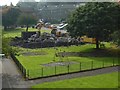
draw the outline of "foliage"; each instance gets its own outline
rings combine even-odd
[[[16,54],[18,52],[18,48],[14,48],[11,46],[10,45],[11,38],[8,38],[2,37],[2,53],[6,54],[5,55],[5,56],[9,56],[11,53]]]
[[[29,26],[37,23],[37,18],[33,15],[29,15],[26,13],[22,13],[19,17],[17,21],[18,24],[21,25],[26,25],[27,26],[26,31],[27,31]]]
[[[16,24],[17,19],[20,14],[20,10],[18,8],[14,7],[13,8],[11,7],[3,7],[2,12],[2,23],[4,27],[5,31],[9,26],[12,26]]]
[[[120,43],[120,31],[115,31],[112,35],[113,42],[117,44],[119,47]]]
[[[114,30],[118,30],[119,22],[118,24],[119,20],[118,17],[120,17],[119,11],[120,9],[120,5],[119,5],[115,3],[105,2],[107,3],[101,2],[95,2],[93,3],[87,3],[83,6],[80,6],[71,16],[69,20],[68,18],[68,30],[71,34],[73,36],[80,36],[85,35],[96,38],[97,43],[96,44],[96,48],[99,48],[99,41],[102,41],[107,39],[111,33],[113,33]]]

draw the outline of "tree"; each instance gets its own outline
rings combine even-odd
[[[2,23],[4,27],[4,31],[5,30],[10,26],[12,26],[16,24],[17,19],[20,14],[20,12],[19,8],[12,6],[4,6],[2,10]]]
[[[68,30],[71,34],[73,36],[79,35],[78,36],[86,35],[90,37],[96,38],[96,48],[99,48],[99,41],[107,40],[111,33],[112,33],[116,30],[120,30],[118,27],[119,22],[118,24],[119,19],[118,18],[120,14],[119,12],[120,10],[120,5],[116,3],[112,3],[108,2],[104,3],[105,2],[96,2],[92,3],[87,3],[83,6],[81,6],[77,9],[76,10],[71,16],[68,20]]]
[[[37,19],[34,15],[30,15],[23,13],[19,16],[19,17],[17,21],[18,24],[22,25],[26,25],[26,31],[28,31],[28,28],[29,26],[37,23]]]
[[[113,42],[119,46],[120,46],[120,30],[119,31],[115,31],[112,35],[111,34]]]

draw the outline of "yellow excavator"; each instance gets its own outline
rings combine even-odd
[[[90,38],[86,36],[84,36],[80,37],[81,40],[80,41],[85,43],[89,43],[96,44],[96,38]]]

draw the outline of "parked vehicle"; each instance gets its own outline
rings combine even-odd
[[[86,36],[82,36],[80,39],[81,42],[87,43],[91,43],[95,44],[96,42],[96,38],[90,38]]]

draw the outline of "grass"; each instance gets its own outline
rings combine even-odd
[[[57,51],[53,48],[43,48],[41,52],[41,50],[42,49],[27,49],[21,48],[20,53],[25,52],[33,52],[31,53],[35,52],[39,52],[37,53],[42,52],[46,52],[48,54],[44,55],[40,55],[32,56],[33,55],[29,56],[25,56],[23,55],[17,56],[18,60],[27,68],[33,68],[30,66],[35,66],[33,67],[37,69],[39,67],[40,69],[40,64],[43,64],[48,63],[53,61],[55,52],[64,51],[75,52],[86,51],[86,52],[91,50],[89,48],[95,47],[93,46],[95,45],[85,45],[83,46],[72,46],[68,48],[66,47],[58,47],[58,51]],[[78,60],[84,62],[91,61],[91,59],[84,57],[68,57],[69,60],[75,60],[73,61]],[[59,61],[60,58],[59,57],[55,57],[55,60],[58,61]],[[63,58],[64,62],[67,58]],[[29,62],[29,64],[25,64],[28,63]]]
[[[21,36],[21,31],[24,31],[24,29],[10,29],[6,31],[3,31],[4,38],[5,37],[12,37],[19,36],[17,37]]]
[[[118,72],[112,72],[114,73],[103,74],[94,76],[90,76],[86,77],[76,78],[64,80],[57,81],[44,83],[43,84],[39,84],[31,87],[34,88],[118,88]]]
[[[20,53],[25,52],[32,52],[30,53],[36,52],[38,53],[41,52],[39,53],[44,52],[48,53],[44,55],[23,56],[25,55],[16,56],[23,66],[28,70],[29,70],[29,78],[33,78],[45,76],[54,75],[55,73],[55,67],[46,67],[41,64],[46,64],[52,62],[53,62],[54,59],[55,58],[55,62],[56,62],[60,61],[60,57],[55,57],[54,58],[55,51],[57,52],[59,51],[62,52],[64,51],[69,52],[90,52],[94,49],[95,45],[93,44],[89,44],[87,45],[78,46],[62,47],[57,47],[58,49],[58,51],[55,50],[54,48],[43,48],[42,50],[40,49],[26,49],[22,48],[20,49]],[[118,64],[118,58],[116,57],[82,57],[70,56],[68,57],[62,58],[62,61],[74,61],[78,62],[78,64],[74,64],[70,65],[70,70],[69,70],[70,72],[79,71],[80,69],[80,61],[81,63],[81,70],[84,70],[91,69],[92,65],[91,67],[92,60],[93,62],[93,68],[98,68],[103,67],[103,62],[104,60],[104,64],[105,68],[107,66],[112,66],[113,64],[113,60],[115,60],[114,64]],[[68,70],[67,66],[57,66],[56,69],[56,74],[65,73],[69,72],[68,71]],[[44,69],[43,72],[44,71],[42,74],[42,68]],[[110,47],[109,44],[106,46]]]
[[[55,69],[54,65],[53,67],[45,67],[40,64],[45,64],[51,62],[50,58],[48,57],[41,57],[37,58],[39,57],[35,58],[37,57],[31,57],[33,58],[21,59],[18,60],[25,60],[25,63],[24,61],[20,61],[24,67],[28,70],[29,70],[29,78],[43,77],[44,76],[55,75]],[[85,58],[81,58],[81,59],[79,58],[73,57],[69,59],[72,61],[73,61],[73,58],[79,61],[80,63],[81,61],[81,70],[85,70],[93,68],[98,68],[103,67],[103,59],[104,61],[104,65],[105,67],[114,65],[112,63],[112,62],[111,58],[105,57],[107,58],[91,58],[93,59]],[[56,66],[56,74],[67,73],[68,73],[68,67],[66,66]],[[70,65],[69,72],[81,71],[80,70],[80,64],[78,63],[79,64],[74,64]],[[91,65],[91,61],[92,61],[94,62],[93,67]],[[101,61],[96,61],[96,59],[98,59]],[[43,67],[43,72],[41,68]],[[116,62],[115,62],[116,64],[118,63]]]
[[[41,64],[45,64],[48,63],[53,62],[53,59],[55,58],[55,62],[59,61],[60,58],[59,57],[54,57],[54,56],[55,52],[64,52],[62,51],[71,52],[92,52],[95,47],[95,45],[93,44],[87,44],[89,45],[73,46],[75,45],[68,47],[58,47],[57,46],[58,50],[56,50],[53,48],[34,49],[17,48],[19,51],[20,56],[16,56],[22,65],[28,70],[29,70],[29,78],[33,78],[40,77],[44,76],[53,75],[55,74],[55,67],[48,67],[48,68],[41,65]],[[55,82],[41,84],[31,87],[34,88],[71,88],[111,88],[116,87],[118,86],[117,81],[117,73],[110,73],[112,74],[107,74],[94,76],[82,78],[78,78],[74,79],[66,80]],[[115,60],[115,64],[118,64],[118,58],[116,57],[105,57],[107,56],[101,57],[82,57],[71,56],[63,58],[62,57],[62,61],[75,61],[80,62],[77,64],[70,65],[70,72],[77,71],[81,70],[80,69],[80,63],[81,61],[81,69],[83,70],[92,68],[91,67],[91,63],[93,60],[93,68],[98,68],[103,66],[103,60],[104,62],[104,66],[111,66],[113,62],[113,58]],[[21,31],[25,31],[25,28],[21,29],[17,29],[13,30],[3,31],[4,37],[13,37],[17,36],[20,37],[21,35]],[[57,69],[56,74],[63,73],[68,72],[68,70],[66,66],[57,66],[56,69]],[[21,54],[23,53],[27,53],[25,52],[38,53],[45,53],[45,55],[35,55],[27,56]],[[105,43],[107,49],[112,47],[111,46],[110,43]],[[112,52],[114,51],[115,53],[119,51],[116,49],[110,49],[110,52]],[[47,32],[50,33],[50,30],[41,30],[42,34],[43,32]],[[37,31],[37,29],[35,29],[29,28],[29,31]],[[44,72],[43,74],[42,72],[42,67]],[[101,83],[102,82],[104,83]]]
[[[21,36],[21,32],[24,31],[26,31],[26,28],[19,28],[17,29],[9,29],[5,31],[3,31],[4,37],[13,37],[17,36],[20,37]],[[45,32],[50,33],[52,31],[50,30],[46,30],[42,29],[41,31],[42,33]],[[37,29],[29,28],[28,32],[29,30],[29,32],[32,31],[39,31]]]
[[[53,62],[54,58],[56,63],[57,62],[60,61],[61,58],[59,57],[55,57],[55,52],[65,52],[63,51],[70,52],[92,52],[94,50],[95,46],[94,44],[85,44],[87,45],[73,46],[75,45],[68,47],[57,47],[58,50],[57,50],[53,48],[34,49],[16,48],[19,50],[19,54],[21,55],[15,57],[17,57],[17,58],[24,67],[28,70],[29,70],[29,74],[30,76],[28,77],[33,78],[42,76],[41,68],[44,68],[44,76],[52,75],[55,74],[54,69],[56,67],[52,67],[48,68],[43,66],[42,64],[45,64]],[[78,62],[78,64],[74,64],[70,66],[70,72],[77,71],[81,70],[80,69],[80,61],[81,63],[81,69],[83,70],[90,69],[91,67],[91,63],[93,60],[93,68],[98,68],[103,66],[103,61],[105,62],[104,65],[105,66],[111,66],[113,62],[113,58],[115,60],[115,64],[118,64],[118,58],[116,57],[105,57],[107,56],[101,57],[80,57],[74,56],[70,56],[68,57],[62,58],[62,61],[74,61]],[[21,31],[25,31],[25,28],[21,28],[23,29],[18,29],[5,31],[3,32],[5,37],[10,37],[21,36]],[[57,66],[57,69],[56,74],[63,73],[69,72],[67,71],[67,66]],[[21,54],[23,53],[27,53],[25,52],[38,53],[45,53],[45,55],[33,55],[27,56]],[[109,48],[111,47],[110,43],[107,43],[105,42],[106,47]],[[50,30],[41,30],[42,34],[43,32],[47,32],[50,33]],[[35,31],[38,29],[29,28],[29,31]]]

